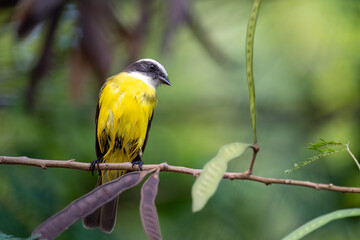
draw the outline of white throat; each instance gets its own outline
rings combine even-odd
[[[131,73],[127,73],[137,79],[138,79],[142,81],[146,84],[154,88],[155,89],[159,83],[157,80],[155,80],[152,78],[140,72],[129,72]]]

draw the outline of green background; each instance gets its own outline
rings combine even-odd
[[[286,170],[316,154],[307,149],[309,143],[324,139],[344,142],[351,141],[350,146],[355,156],[359,156],[360,84],[360,2],[335,0],[264,0],[260,9],[254,43],[254,67],[258,120],[258,141],[261,148],[254,167],[254,174],[267,177],[290,178],[339,185],[359,187],[359,171],[350,156],[343,152],[315,162],[290,175],[281,175]],[[212,1],[199,0],[191,4],[191,9],[201,21],[210,37],[235,63],[230,66],[220,66],[204,49],[185,25],[178,29],[171,44],[172,48],[165,53],[159,52],[164,12],[159,12],[151,22],[150,35],[145,42],[141,58],[149,57],[156,59],[164,65],[168,72],[172,86],[158,87],[158,102],[146,150],[143,157],[145,163],[166,163],[200,169],[223,145],[234,141],[253,142],[245,67],[245,42],[247,21],[250,14],[252,1]],[[71,94],[72,84],[69,80],[69,54],[74,46],[74,23],[76,19],[76,10],[70,6],[63,17],[56,36],[54,65],[39,86],[35,108],[31,113],[24,106],[24,92],[28,83],[29,73],[39,55],[42,34],[40,26],[21,42],[16,39],[14,22],[0,26],[0,96],[3,105],[0,109],[0,155],[66,160],[74,158],[78,161],[89,162],[95,160],[95,130],[94,117],[98,91],[101,87],[91,72],[86,75],[80,99],[75,101]],[[163,239],[279,239],[304,223],[320,215],[343,208],[359,207],[360,195],[321,191],[293,186],[274,185],[268,186],[256,182],[222,180],[217,192],[201,212],[193,214],[191,210],[191,187],[194,181],[193,176],[174,173],[160,173],[159,193],[156,200]],[[0,231],[19,237],[27,237],[39,224],[74,200],[92,189],[97,179],[87,172],[67,169],[49,169],[12,165],[0,165]],[[79,220],[58,238],[61,239],[146,239],[139,217],[140,186],[126,192],[120,197],[117,222],[113,233],[109,236],[97,230],[84,229]],[[333,222],[311,234],[305,239],[358,239],[360,232],[360,218],[351,218]],[[229,171],[246,171],[251,158],[251,150],[229,164]],[[115,50],[110,76],[120,71],[124,66],[122,55],[126,54],[123,46],[119,45]],[[122,2],[122,18],[131,21],[136,13],[134,2]],[[1,16],[7,16],[9,12],[1,12]]]

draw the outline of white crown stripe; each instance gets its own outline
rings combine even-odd
[[[166,75],[168,75],[166,70],[165,70],[164,66],[155,60],[148,58],[144,58],[146,59],[141,59],[136,62],[146,61],[151,62],[158,66],[162,72],[163,71]]]

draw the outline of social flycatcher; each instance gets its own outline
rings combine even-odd
[[[132,162],[139,165],[140,170],[142,165],[141,157],[144,151],[157,99],[155,88],[161,84],[171,85],[168,79],[167,73],[164,67],[156,61],[151,59],[142,59],[125,68],[124,71],[108,79],[102,87],[100,91],[96,113],[96,148],[97,160],[92,163],[92,168],[97,162],[106,163],[111,163]],[[83,219],[83,226],[87,228],[98,228],[107,233],[111,233],[115,224],[118,198],[117,197]],[[96,186],[100,185],[115,179],[126,173],[126,170],[103,170],[99,176]]]

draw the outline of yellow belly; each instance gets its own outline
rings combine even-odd
[[[99,101],[99,109],[97,127],[97,140],[99,144],[100,150],[103,156],[101,161],[107,163],[131,162],[141,150],[145,140],[149,121],[151,119],[153,111],[157,101],[156,93],[154,88],[135,78],[125,73],[120,73],[107,81],[100,94]],[[102,171],[102,179],[103,183],[115,179],[125,173],[122,171]]]

